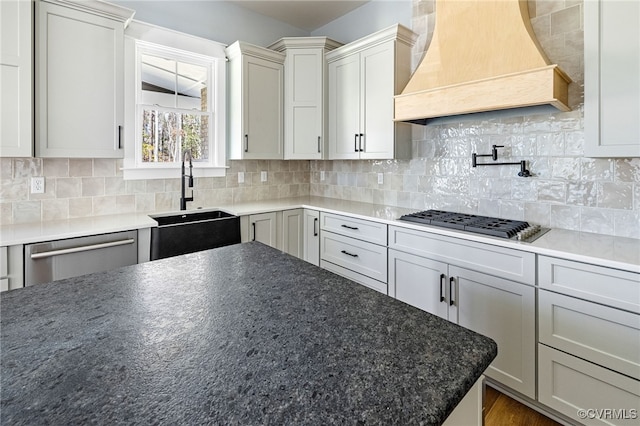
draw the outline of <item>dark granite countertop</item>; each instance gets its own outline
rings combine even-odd
[[[230,424],[254,425],[271,424],[441,424],[496,356],[496,344],[490,339],[259,243],[245,243],[6,292],[0,296],[1,403],[0,422],[7,425],[70,424],[169,424],[173,425]]]

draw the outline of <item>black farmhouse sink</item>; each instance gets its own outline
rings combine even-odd
[[[150,259],[154,260],[205,250],[233,244],[240,243],[240,222],[239,217],[220,210],[207,211],[187,212],[168,215],[155,215],[149,216],[158,222],[158,226],[151,228],[151,248]]]

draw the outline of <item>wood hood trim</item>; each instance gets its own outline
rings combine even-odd
[[[552,65],[539,45],[531,26],[526,0],[436,0],[436,15],[433,39],[421,63],[400,95],[395,96],[395,121],[407,121],[426,124],[426,119],[454,115],[549,104],[563,111],[568,111],[568,86],[572,80],[556,65]]]

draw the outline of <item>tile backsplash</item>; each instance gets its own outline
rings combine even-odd
[[[430,125],[413,127],[411,160],[307,161],[231,161],[226,178],[196,178],[193,203],[188,206],[213,206],[233,202],[313,195],[398,206],[419,210],[437,208],[524,220],[545,226],[629,237],[640,238],[640,159],[586,158],[584,154],[582,1],[540,0],[529,2],[532,25],[544,50],[574,81],[570,86],[571,112],[519,113],[490,113],[440,121]],[[0,158],[0,225],[118,213],[178,210],[180,179],[124,181],[122,177],[120,160],[102,159],[76,159]],[[434,0],[413,0],[413,30],[420,35],[413,56],[413,67],[417,66],[432,35],[435,12]],[[517,177],[518,166],[471,168],[471,153],[488,154],[493,144],[506,146],[499,151],[501,161],[527,160],[532,178]],[[46,176],[46,193],[29,194],[31,176]],[[260,182],[260,171],[268,171],[268,182]],[[238,172],[245,172],[245,183],[238,184]],[[383,184],[378,184],[378,173],[383,173]],[[326,179],[320,180],[322,170]]]
[[[25,223],[37,221],[73,218],[108,214],[178,210],[181,186],[180,179],[124,180],[121,173],[122,160],[108,159],[84,159],[0,158],[0,224]],[[237,202],[309,195],[309,161],[262,161],[230,161],[226,177],[194,178],[194,201],[188,204],[189,209],[200,206],[209,207]],[[45,176],[45,194],[30,194],[30,180],[31,176]],[[267,181],[262,183],[259,174],[267,170]],[[244,183],[238,183],[238,172],[244,172]]]

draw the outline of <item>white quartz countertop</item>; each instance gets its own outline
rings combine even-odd
[[[411,209],[320,197],[297,197],[290,198],[219,205],[205,210],[220,209],[239,216],[274,211],[301,208],[307,208],[337,214],[345,214],[369,220],[374,220],[388,224],[473,241],[555,257],[640,273],[640,240],[636,239],[558,229],[553,229],[532,243],[509,240],[396,220],[402,215],[416,211]],[[147,228],[155,226],[156,222],[146,214],[138,213],[32,223],[26,224],[0,226],[0,245],[5,246],[30,243],[126,230]],[[172,212],[157,212],[158,215],[164,215]]]

